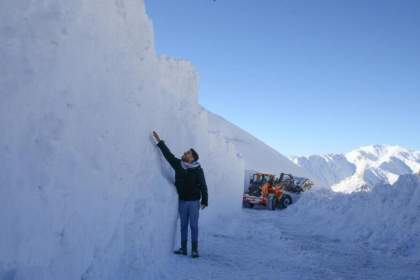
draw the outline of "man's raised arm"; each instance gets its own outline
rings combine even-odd
[[[159,135],[154,131],[153,132],[153,136],[155,139],[157,143],[157,145],[160,149],[163,155],[173,169],[177,169],[181,167],[180,164],[180,159],[176,158],[166,145],[164,141],[160,139]]]

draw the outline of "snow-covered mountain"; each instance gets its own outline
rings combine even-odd
[[[307,157],[293,157],[291,158],[295,163],[308,171],[312,177],[317,178],[322,186],[330,187],[335,191],[344,192],[348,193],[353,191],[372,187],[378,184],[385,183],[394,184],[400,175],[416,173],[420,171],[420,152],[404,148],[399,146],[383,145],[373,145],[359,148],[345,154],[332,154],[321,156],[316,155]]]

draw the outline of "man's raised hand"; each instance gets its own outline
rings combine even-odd
[[[154,138],[156,141],[156,142],[160,142],[161,141],[160,137],[156,131],[152,131],[154,132],[152,133]]]

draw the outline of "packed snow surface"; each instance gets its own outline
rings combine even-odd
[[[395,184],[364,194],[345,195],[319,192],[309,193],[299,203],[282,212],[254,212],[240,210],[244,170],[248,168],[269,172],[283,171],[305,176],[309,173],[252,136],[201,107],[197,97],[197,75],[189,62],[155,54],[152,25],[141,0],[91,1],[15,0],[0,2],[0,128],[2,132],[0,139],[0,225],[0,279],[218,279],[239,277],[247,272],[268,279],[267,271],[288,276],[301,275],[300,279],[341,279],[351,279],[353,265],[362,265],[360,275],[373,269],[372,275],[397,275],[418,276],[412,268],[418,259],[413,242],[418,242],[418,219],[413,213],[419,210],[418,179],[400,179]],[[173,173],[156,148],[150,134],[153,129],[157,130],[176,155],[193,146],[199,151],[209,189],[209,207],[201,212],[200,245],[202,256],[198,265],[187,258],[174,258],[171,252],[176,242],[177,228],[177,197],[173,183]],[[375,247],[386,253],[384,258],[376,259]],[[397,258],[392,265],[386,254],[395,254]],[[391,228],[385,223],[389,220],[403,229]],[[339,263],[339,256],[343,251],[348,255]],[[341,238],[353,243],[334,243]],[[368,247],[365,251],[361,244],[365,239]]]
[[[362,189],[368,189],[373,187],[378,184],[388,183],[392,184],[397,181],[400,175],[409,174],[420,172],[420,152],[397,146],[383,145],[373,145],[359,148],[346,154],[330,154],[323,156],[314,155],[307,157],[292,157],[292,160],[298,165],[306,170],[318,182],[320,186],[330,187],[335,191],[347,193]]]

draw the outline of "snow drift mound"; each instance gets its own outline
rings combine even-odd
[[[157,56],[153,44],[153,31],[151,23],[146,15],[143,1],[126,0],[110,1],[59,1],[47,0],[40,2],[18,0],[0,2],[0,98],[0,128],[3,132],[0,138],[0,222],[3,226],[0,232],[0,279],[158,279],[173,246],[176,226],[177,195],[172,184],[172,171],[162,158],[149,135],[152,129],[158,130],[176,155],[193,146],[199,151],[209,187],[209,207],[201,216],[206,225],[210,223],[226,226],[240,209],[244,167],[243,160],[237,156],[236,143],[230,143],[215,131],[213,114],[209,114],[197,103],[197,79],[194,69],[188,62]],[[299,168],[282,159],[280,169]],[[251,146],[263,145],[254,139]]]
[[[414,175],[403,175],[392,185],[378,185],[369,192],[355,192],[351,194],[343,194],[324,190],[309,192],[304,195],[299,202],[299,207],[291,207],[286,210],[288,215],[300,220],[311,231],[315,234],[325,235],[334,239],[355,240],[368,243],[374,247],[389,253],[395,253],[411,257],[416,261],[420,261],[420,220],[418,215],[420,208],[420,176]]]
[[[336,191],[349,193],[359,189],[365,186],[369,188],[381,183],[385,183],[394,184],[400,175],[408,174],[412,174],[420,170],[420,152],[407,149],[399,146],[379,145],[361,147],[346,154],[331,154],[323,156],[297,157],[291,158],[295,163],[309,172],[311,176],[317,178],[321,185],[329,187]]]

